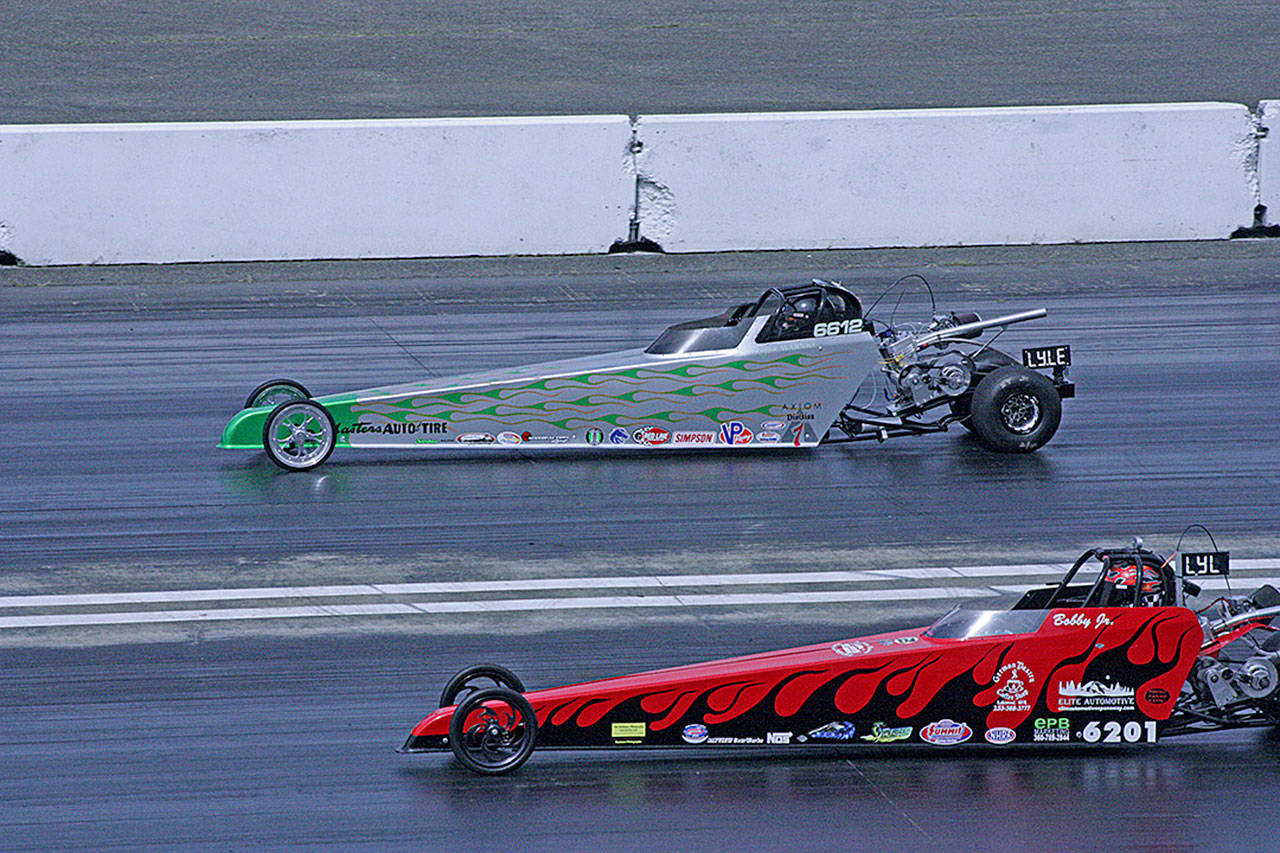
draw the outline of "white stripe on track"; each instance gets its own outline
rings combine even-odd
[[[352,604],[295,603],[261,607],[234,607],[93,613],[59,613],[0,616],[0,630],[66,626],[240,620],[387,616],[587,609],[786,605],[979,598],[1026,591],[1028,583],[949,587],[945,585],[872,589],[789,592],[778,588],[808,584],[858,584],[903,581],[1014,578],[1057,580],[1064,568],[1054,563],[1005,566],[940,567],[898,570],[864,570],[681,575],[523,579],[504,581],[439,582],[149,591],[0,597],[0,608],[50,608],[215,602],[279,601],[342,597],[397,596],[464,596],[472,593],[562,591],[580,594],[562,597],[419,601]],[[1236,576],[1234,590],[1247,591],[1267,582],[1280,587],[1280,576]],[[1280,569],[1280,560],[1233,560],[1233,569],[1249,572]],[[771,586],[768,592],[699,593],[680,590],[730,586]],[[656,590],[657,594],[594,596],[581,594],[603,589]],[[1202,578],[1201,587],[1214,592],[1227,589],[1226,578]]]
[[[1065,566],[1048,563],[998,566],[940,567],[912,569],[749,573],[706,575],[697,574],[525,579],[482,581],[328,585],[284,587],[232,588],[0,596],[0,608],[67,607],[142,604],[377,596],[386,595],[438,595],[525,591],[668,588],[841,583],[873,583],[897,580],[968,579],[999,577],[1045,576],[1052,579],[1060,579]],[[1280,559],[1231,561],[1236,570],[1280,570]]]
[[[170,623],[206,621],[464,613],[478,613],[586,609],[808,604],[863,601],[956,599],[996,595],[986,588],[925,589],[841,591],[833,592],[630,596],[492,600],[463,602],[392,603],[384,604],[243,608],[95,613],[66,613],[0,617],[0,629],[36,628],[120,624]]]
[[[490,581],[400,583],[286,587],[208,589],[48,595],[0,596],[0,608],[33,607],[61,607],[164,603],[396,595],[437,595],[530,591],[663,588],[841,583],[866,583],[937,577],[961,578],[950,569],[746,573],[710,575],[629,576],[521,579]]]

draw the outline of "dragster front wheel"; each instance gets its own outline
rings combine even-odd
[[[312,396],[305,387],[296,381],[285,379],[274,379],[263,383],[256,388],[249,394],[243,407],[247,409],[265,406],[277,406],[282,403],[297,400],[306,400]]]
[[[441,694],[439,705],[442,708],[454,705],[476,691],[490,687],[504,687],[518,693],[525,693],[525,688],[520,678],[507,668],[496,664],[476,664],[465,668],[454,675],[447,683]]]
[[[284,402],[277,406],[268,417],[263,427],[263,446],[268,456],[279,466],[290,471],[308,470],[324,462],[332,452],[336,438],[336,424],[327,409],[312,400]]]
[[[457,706],[450,723],[449,742],[456,759],[464,766],[476,773],[484,775],[498,775],[513,771],[526,762],[535,748],[538,731],[537,714],[524,696],[506,688],[496,687],[472,693]]]

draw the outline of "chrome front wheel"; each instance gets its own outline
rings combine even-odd
[[[311,400],[283,402],[274,409],[264,425],[263,440],[264,448],[274,463],[287,470],[306,470],[319,465],[327,459],[335,446],[336,426],[332,417],[324,407]]]

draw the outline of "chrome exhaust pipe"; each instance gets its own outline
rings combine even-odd
[[[922,335],[916,339],[916,349],[922,349],[944,339],[963,335],[972,332],[978,332],[992,327],[1003,326],[1045,317],[1047,313],[1047,309],[1034,309],[991,319],[962,324]]]

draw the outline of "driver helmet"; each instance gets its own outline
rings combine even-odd
[[[1114,590],[1112,597],[1113,604],[1129,603],[1132,599],[1133,587],[1139,576],[1138,567],[1131,561],[1126,564],[1122,563],[1108,568],[1104,581]],[[1163,598],[1164,588],[1162,573],[1159,568],[1148,565],[1144,561],[1141,572],[1142,584],[1139,599],[1144,605],[1157,603]]]
[[[780,320],[780,327],[786,331],[792,331],[803,328],[812,323],[818,308],[818,298],[814,296],[806,296],[795,300],[784,307],[784,312]]]

